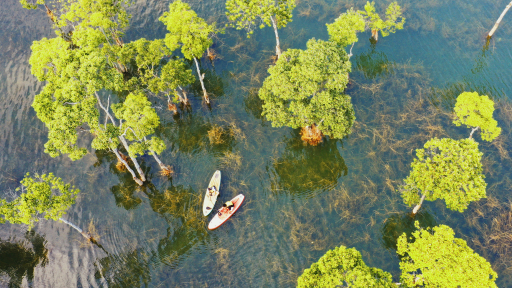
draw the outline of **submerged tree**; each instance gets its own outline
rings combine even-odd
[[[353,107],[349,96],[343,93],[348,81],[348,72],[352,69],[346,53],[342,46],[332,42],[312,39],[307,42],[307,50],[290,49],[283,53],[281,58],[268,70],[270,74],[265,80],[262,87],[259,91],[259,97],[264,101],[262,114],[271,122],[273,127],[288,126],[294,128],[303,127],[303,133],[313,134],[313,129],[318,129],[317,138],[323,134],[333,138],[340,139],[348,135],[355,119]]]
[[[23,283],[23,279],[26,275],[30,288],[30,284],[33,280],[34,276],[34,270],[36,266],[40,265],[44,267],[48,261],[48,250],[45,246],[46,240],[41,236],[32,231],[26,231],[25,238],[26,240],[22,242],[11,239],[5,241],[0,239],[0,274],[5,273],[9,278],[8,287],[24,287]]]
[[[472,139],[473,133],[479,129],[481,129],[481,136],[483,140],[491,141],[498,137],[501,132],[501,128],[497,126],[497,121],[493,119],[494,103],[488,96],[481,96],[476,92],[464,92],[458,96],[454,109],[456,116],[453,123],[460,127],[463,124],[471,128],[473,128],[468,139]]]
[[[378,41],[378,32],[380,31],[383,37],[387,36],[391,33],[395,33],[398,28],[398,30],[402,29],[406,19],[402,16],[401,9],[397,2],[391,2],[386,11],[386,21],[382,20],[380,16],[375,12],[375,2],[371,2],[367,2],[364,8],[366,11],[358,11],[364,18],[368,27],[370,28],[372,34],[372,38],[376,41]]]
[[[482,153],[479,151],[477,142],[471,139],[454,140],[449,138],[439,139],[435,138],[428,141],[424,146],[425,149],[416,149],[416,157],[411,165],[411,171],[408,177],[404,180],[405,184],[400,189],[402,198],[406,204],[410,206],[417,203],[413,211],[413,215],[417,213],[424,200],[433,201],[437,199],[442,199],[445,201],[447,208],[461,212],[465,210],[471,201],[475,201],[486,197],[486,188],[481,161]]]
[[[165,43],[170,50],[173,51],[180,47],[185,59],[194,60],[201,85],[205,102],[209,104],[209,98],[203,83],[204,75],[200,70],[198,60],[212,43],[210,36],[216,32],[215,24],[209,25],[205,20],[201,18],[191,9],[189,5],[178,0],[169,5],[169,11],[164,13],[159,19],[165,24],[169,32],[166,34]]]
[[[88,234],[84,232],[77,226],[62,218],[63,214],[75,203],[76,195],[80,192],[69,184],[65,184],[61,178],[55,177],[52,173],[39,175],[38,173],[32,178],[28,172],[20,183],[23,185],[15,190],[21,194],[9,202],[5,199],[0,199],[0,215],[4,217],[0,219],[0,223],[4,223],[7,221],[14,224],[24,224],[28,225],[29,230],[42,218],[49,220],[59,220],[69,225],[82,234],[85,238],[94,242],[94,239]]]
[[[357,33],[365,30],[365,22],[364,18],[359,11],[355,11],[352,7],[351,9],[340,15],[334,22],[330,24],[326,24],[329,36],[329,40],[334,42],[343,47],[355,44],[358,40]],[[349,57],[353,54],[350,52]]]
[[[449,227],[445,225],[440,225],[431,229],[421,229],[413,233],[409,243],[405,232],[398,240],[398,248],[397,253],[402,256],[400,264],[400,268],[402,272],[401,279],[402,284],[407,287],[445,287],[449,288],[464,287],[497,287],[495,283],[498,276],[496,272],[492,269],[491,264],[468,247],[466,241],[454,237],[454,231]],[[416,221],[416,227],[419,229],[419,225]]]
[[[512,0],[505,8],[500,16],[491,30],[488,35],[488,39],[492,37],[497,29],[503,18],[508,11],[512,6]]]
[[[380,269],[367,266],[364,262],[360,253],[354,248],[346,248],[344,245],[328,251],[325,255],[321,257],[317,263],[313,263],[310,268],[304,270],[303,274],[298,279],[297,287],[303,288],[310,287],[320,288],[323,287],[327,288],[338,287],[397,287],[392,281],[391,274]]]
[[[226,14],[229,20],[235,22],[230,25],[238,30],[245,29],[248,31],[248,38],[253,32],[258,25],[260,29],[266,26],[272,26],[274,30],[276,39],[276,54],[278,58],[281,56],[281,52],[278,29],[286,27],[287,24],[292,21],[292,12],[296,5],[295,0],[227,0],[226,5],[227,10]]]

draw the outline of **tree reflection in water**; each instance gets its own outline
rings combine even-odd
[[[41,236],[33,231],[27,231],[25,235],[25,241],[15,242],[10,239],[6,241],[0,239],[0,275],[5,273],[9,278],[7,287],[21,287],[23,279],[26,275],[29,283],[33,281],[34,275],[34,268],[38,265],[45,266],[48,261],[48,251],[45,246],[46,240]],[[0,279],[0,285],[4,284]]]
[[[397,239],[404,233],[406,233],[408,239],[412,236],[412,232],[416,231],[417,229],[414,224],[417,220],[421,228],[433,227],[437,225],[437,223],[433,216],[428,213],[424,208],[415,215],[409,212],[404,212],[395,214],[390,217],[386,219],[385,223],[381,229],[382,237],[382,243],[385,248],[391,250],[397,250]]]
[[[285,140],[285,150],[281,156],[273,161],[272,166],[266,168],[271,171],[273,180],[271,184],[272,191],[277,192],[282,191],[300,197],[324,191],[332,188],[336,186],[340,177],[347,175],[348,169],[343,158],[340,154],[338,146],[339,141],[333,140],[327,140],[316,146],[305,146],[296,134],[296,130],[291,137]]]

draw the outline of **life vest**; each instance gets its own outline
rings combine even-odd
[[[228,208],[233,207],[234,206],[233,202],[229,201],[228,201],[225,203]]]

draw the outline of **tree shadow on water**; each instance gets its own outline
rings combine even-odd
[[[272,179],[271,188],[274,193],[288,193],[294,196],[301,197],[309,197],[326,190],[331,189],[337,185],[340,177],[347,175],[348,169],[338,147],[339,140],[327,140],[316,146],[304,145],[297,134],[298,132],[294,131],[292,136],[285,140],[285,150],[281,156],[273,161],[266,169],[272,174],[270,178]]]
[[[433,216],[424,209],[421,210],[415,215],[409,212],[404,212],[395,214],[390,217],[386,219],[385,223],[381,229],[382,239],[382,244],[386,249],[391,250],[397,250],[397,239],[404,233],[406,234],[408,239],[412,236],[412,232],[416,231],[418,229],[415,226],[415,221],[418,221],[421,228],[433,227],[437,225],[437,223]]]
[[[4,273],[9,277],[9,281],[6,287],[22,287],[23,278],[26,276],[30,287],[30,283],[34,280],[34,268],[40,264],[44,267],[48,261],[48,251],[45,246],[46,240],[41,236],[32,230],[26,232],[24,241],[19,242],[15,242],[10,239],[6,241],[0,240],[0,275]],[[0,281],[0,284],[5,284]]]
[[[376,43],[372,43],[369,50],[365,52],[355,55],[355,70],[361,71],[366,79],[374,79],[379,76],[387,76],[395,74],[395,63],[388,60],[387,56],[384,52],[376,51]]]

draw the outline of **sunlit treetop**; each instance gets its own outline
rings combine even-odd
[[[337,43],[343,47],[350,45],[358,41],[357,32],[361,32],[365,30],[365,22],[363,16],[359,13],[355,11],[352,8],[346,12],[342,14],[331,24],[326,24],[329,36],[329,40]]]
[[[39,221],[41,216],[47,219],[57,220],[65,214],[67,209],[75,203],[76,195],[80,192],[69,184],[65,184],[61,178],[55,177],[52,173],[33,176],[32,178],[28,172],[21,182],[22,186],[15,191],[22,193],[13,200],[8,202],[4,199],[0,199],[0,217],[0,223],[4,223],[7,221],[14,224],[25,224],[29,226],[29,229],[33,227],[34,223]]]
[[[392,2],[388,7],[386,11],[386,21],[382,20],[380,16],[376,13],[375,6],[375,2],[367,2],[364,8],[366,11],[358,11],[364,18],[367,24],[372,31],[372,35],[381,31],[382,36],[385,37],[391,33],[395,33],[398,28],[398,30],[402,29],[406,19],[402,16],[401,9],[397,2]]]
[[[493,119],[494,103],[489,97],[484,95],[480,96],[477,92],[464,92],[458,96],[454,109],[455,115],[454,124],[460,126],[463,124],[471,128],[481,129],[481,136],[483,140],[491,141],[498,137],[501,132],[501,128],[496,125],[498,125],[497,121]],[[471,138],[474,131],[473,130],[469,138]]]
[[[495,282],[498,277],[497,273],[493,270],[490,263],[471,249],[464,240],[454,237],[454,231],[449,227],[445,225],[440,225],[431,229],[423,229],[413,232],[413,237],[408,241],[405,233],[400,236],[397,243],[398,248],[397,253],[402,256],[400,264],[402,285],[406,287],[444,287],[448,288],[467,287],[497,287]],[[415,226],[419,229],[419,225],[417,221]]]
[[[28,9],[35,9],[39,6],[36,5],[43,5],[45,4],[45,0],[20,0],[20,2],[23,8]]]
[[[123,103],[112,105],[112,108],[117,118],[121,120],[121,124],[119,126],[121,134],[125,136],[128,140],[136,142],[130,145],[128,151],[132,157],[136,157],[136,155],[144,155],[147,150],[152,150],[158,154],[162,152],[166,147],[163,141],[157,137],[152,137],[150,141],[145,138],[154,133],[156,128],[160,123],[159,118],[151,103],[143,93],[139,92],[129,94]]]
[[[210,25],[203,19],[197,16],[187,3],[184,3],[179,0],[177,0],[169,5],[169,11],[165,13],[158,19],[166,25],[168,32],[165,38],[165,43],[170,50],[173,51],[181,47],[181,51],[186,59],[200,58],[204,52],[213,42],[209,37],[216,32],[215,24]]]
[[[277,28],[282,28],[292,21],[292,12],[296,5],[294,0],[226,0],[226,6],[227,10],[226,14],[229,20],[232,21],[229,25],[239,30],[243,29],[247,30],[249,36],[251,35],[256,27],[263,28],[266,26],[272,27],[272,21],[271,17],[275,17]]]
[[[327,253],[320,258],[318,262],[312,264],[310,268],[304,270],[303,274],[298,278],[297,287],[302,288],[322,288],[345,287],[396,287],[392,280],[391,274],[380,269],[367,266],[362,259],[360,252],[353,248],[348,248],[341,246],[331,250],[327,251]]]
[[[478,148],[478,143],[471,139],[456,140],[448,138],[439,139],[435,138],[425,143],[424,149],[416,149],[416,157],[411,165],[411,171],[409,175],[405,180],[405,185],[400,189],[405,203],[409,205],[417,204],[420,200],[420,195],[425,195],[427,201],[434,201],[441,198],[445,201],[447,208],[461,212],[465,210],[472,201],[477,201],[482,198],[486,198],[486,183],[484,179],[483,170],[481,162],[482,154]]]
[[[322,133],[336,139],[340,139],[348,134],[355,119],[354,112],[349,96],[343,94],[348,82],[348,76],[351,66],[346,53],[342,47],[333,42],[312,39],[307,42],[307,50],[289,49],[283,53],[275,65],[270,67],[268,71],[270,75],[265,80],[259,92],[259,97],[264,101],[262,114],[270,121],[274,127],[288,126],[294,128],[304,127],[315,124]]]

